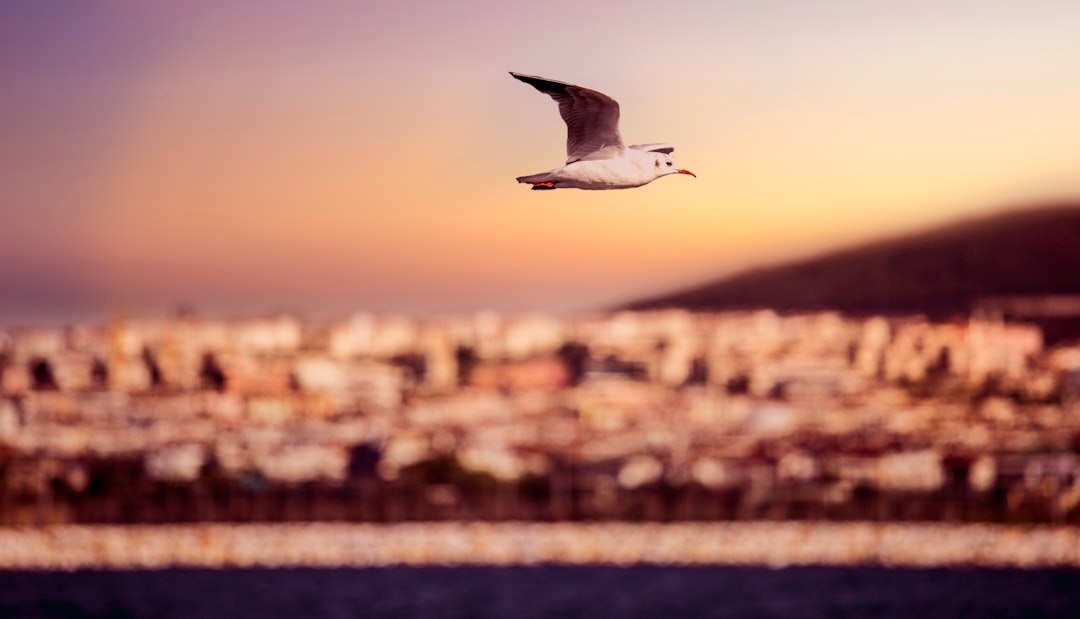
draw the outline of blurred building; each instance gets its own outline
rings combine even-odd
[[[1075,458],[1053,455],[1080,453],[1080,346],[1063,344],[1046,349],[1039,329],[982,312],[966,322],[933,323],[918,317],[856,319],[833,313],[782,315],[770,311],[700,314],[672,310],[590,315],[565,319],[491,314],[423,320],[363,314],[330,325],[310,325],[288,316],[221,322],[189,316],[50,329],[18,329],[0,333],[0,520],[316,518],[377,519],[473,517],[574,518],[709,518],[812,517],[1080,519],[1080,469]],[[205,506],[190,514],[168,497],[185,497]],[[325,507],[288,510],[294,502]]]

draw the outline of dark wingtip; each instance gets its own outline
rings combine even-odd
[[[569,84],[535,76],[509,72],[514,78],[531,85],[538,90],[545,93],[549,93],[566,94]]]

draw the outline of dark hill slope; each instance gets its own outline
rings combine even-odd
[[[853,314],[884,313],[923,313],[935,318],[968,313],[977,299],[988,296],[1017,295],[1080,294],[1080,203],[1043,208],[1020,210],[843,251],[797,263],[755,270],[691,289],[627,304],[628,309],[679,307],[694,310],[738,309],[767,307],[782,311],[834,309]]]

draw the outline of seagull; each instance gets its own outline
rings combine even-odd
[[[518,183],[531,184],[533,190],[547,190],[561,188],[574,188],[594,190],[631,188],[642,186],[660,177],[675,174],[697,176],[688,170],[679,168],[671,154],[675,147],[664,143],[625,145],[618,130],[619,104],[609,96],[591,89],[539,77],[509,72],[513,77],[552,97],[559,105],[560,114],[567,126],[567,161],[562,167],[541,173],[518,177]]]

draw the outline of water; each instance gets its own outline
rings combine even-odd
[[[839,618],[892,617],[899,618],[1080,617],[1080,570],[943,570],[811,567],[777,569],[717,567],[548,567],[503,568],[259,569],[228,570],[88,571],[64,573],[0,572],[0,617],[185,617],[220,618],[247,617],[332,618],[538,618],[822,617]]]

